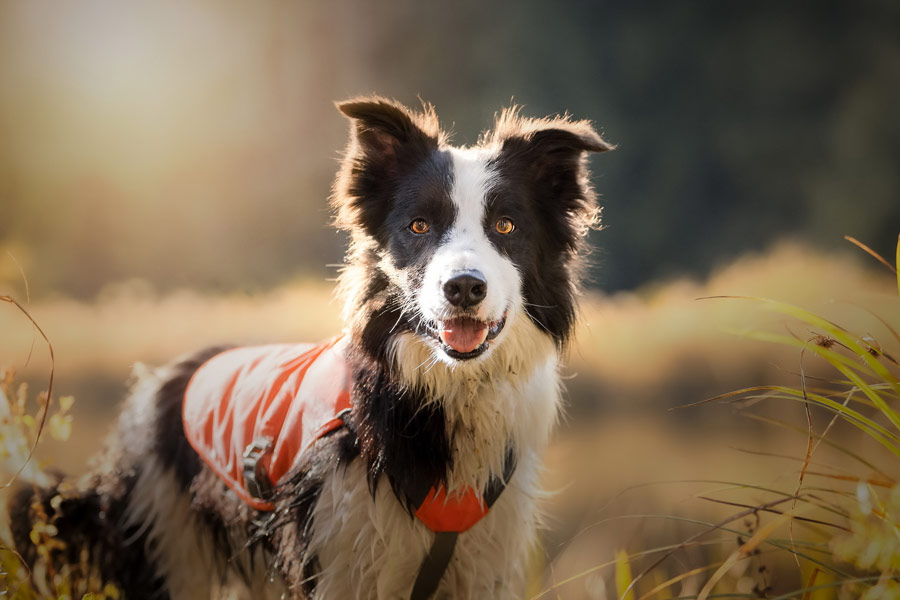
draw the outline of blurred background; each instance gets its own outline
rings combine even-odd
[[[747,301],[695,299],[716,294],[753,294],[797,302],[877,336],[888,334],[878,317],[899,314],[891,275],[841,238],[851,234],[891,258],[900,228],[900,5],[890,0],[787,2],[475,2],[212,2],[86,0],[76,3],[33,0],[0,3],[0,291],[26,303],[56,349],[57,391],[77,397],[72,441],[44,446],[42,460],[69,471],[81,471],[113,418],[134,362],[158,364],[208,343],[320,339],[341,328],[331,289],[346,239],[328,226],[327,197],[349,127],[332,102],[371,91],[414,105],[431,101],[456,144],[473,143],[499,109],[515,101],[531,116],[568,112],[593,121],[618,150],[591,159],[606,228],[593,233],[594,259],[576,344],[569,355],[568,409],[548,458],[549,526],[530,586],[533,592],[581,574],[552,592],[566,598],[603,598],[613,593],[609,570],[583,571],[609,560],[616,549],[639,550],[686,537],[684,525],[626,517],[639,513],[714,515],[718,507],[695,502],[706,484],[686,480],[764,481],[789,488],[797,484],[797,463],[762,458],[752,452],[804,456],[806,436],[738,416],[727,406],[668,410],[743,386],[797,380],[799,353],[744,340],[728,331],[789,326]],[[28,322],[13,309],[0,307],[0,367],[13,366],[36,389],[45,386],[49,363]],[[802,407],[778,405],[777,417],[805,429]],[[788,566],[772,576],[774,587],[795,585],[799,575]]]

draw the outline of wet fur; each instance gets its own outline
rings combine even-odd
[[[182,433],[181,400],[190,375],[220,348],[206,351],[154,371],[141,372],[98,466],[80,481],[23,489],[9,505],[17,548],[30,563],[37,559],[28,534],[42,512],[53,519],[68,547],[52,556],[56,563],[90,562],[105,580],[117,583],[129,598],[280,597],[363,598],[407,597],[433,534],[410,514],[430,487],[442,482],[449,490],[484,489],[492,475],[502,474],[507,453],[514,452],[518,465],[502,495],[484,519],[462,535],[436,596],[451,598],[519,597],[538,524],[540,457],[557,416],[559,400],[558,358],[572,332],[586,233],[599,215],[586,168],[586,153],[610,148],[588,123],[567,118],[527,119],[511,108],[499,115],[495,127],[472,148],[450,147],[430,106],[417,113],[384,98],[368,97],[338,105],[351,122],[351,138],[332,194],[337,226],[349,232],[351,240],[339,288],[349,335],[343,348],[352,367],[354,407],[347,426],[317,441],[279,491],[274,512],[259,513],[238,500],[195,454]],[[505,329],[480,357],[463,361],[446,356],[428,333],[429,323],[451,314],[435,288],[445,269],[480,268],[491,274],[490,298],[470,314],[487,320],[503,309],[508,315]],[[433,237],[410,237],[405,229],[411,217],[427,214]],[[501,238],[490,229],[498,215],[510,216],[523,233]],[[56,509],[50,502],[58,493],[64,500]]]

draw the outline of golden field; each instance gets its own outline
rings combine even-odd
[[[743,489],[742,483],[793,493],[807,442],[802,405],[771,400],[752,407],[753,413],[794,425],[799,431],[746,418],[744,412],[716,404],[675,410],[670,409],[745,386],[775,383],[797,384],[800,361],[798,350],[742,338],[741,331],[770,330],[809,339],[814,333],[746,299],[706,298],[725,295],[770,297],[802,305],[853,330],[890,342],[890,334],[875,315],[896,316],[898,303],[894,279],[856,249],[827,254],[787,242],[720,268],[705,281],[677,280],[611,296],[586,291],[576,341],[566,358],[567,407],[547,457],[547,525],[542,553],[536,556],[531,592],[553,598],[604,598],[613,595],[613,567],[599,568],[623,548],[633,553],[680,542],[701,526],[682,519],[712,522],[736,509],[699,498],[711,493],[738,503],[756,504],[768,498],[760,489]],[[320,339],[340,331],[339,303],[331,297],[332,283],[299,280],[259,294],[206,295],[186,290],[160,295],[138,280],[107,287],[93,302],[50,297],[26,306],[54,344],[56,395],[75,394],[74,427],[69,442],[43,441],[39,449],[41,464],[73,473],[82,471],[113,420],[134,363],[161,364],[186,351],[221,342],[249,343]],[[18,369],[17,377],[37,389],[45,386],[50,365],[43,342],[16,308],[5,304],[0,311],[0,363]],[[773,590],[800,587],[802,576],[791,560],[770,558],[765,553],[746,559],[727,576],[732,589],[751,589],[764,576]],[[736,549],[739,536],[717,531],[706,536],[703,543],[679,550],[654,576],[673,575]],[[813,458],[809,471],[852,469],[846,458],[822,449]],[[847,427],[836,427],[832,435],[877,456],[880,451]],[[684,579],[682,593],[697,592],[703,574]],[[811,354],[802,364],[807,376],[823,371]],[[25,303],[19,282],[7,282],[7,291]],[[814,412],[814,427],[821,431],[828,418]],[[738,521],[737,525],[753,529],[755,523]]]

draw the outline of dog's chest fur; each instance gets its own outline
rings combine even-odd
[[[408,598],[412,583],[434,536],[419,520],[411,518],[388,485],[379,485],[373,502],[364,465],[356,461],[346,469],[336,467],[324,483],[314,513],[310,550],[317,554],[321,566],[315,590],[325,598]],[[559,383],[554,352],[543,361],[518,374],[508,373],[506,377],[461,380],[446,390],[456,396],[444,399],[444,407],[458,405],[458,410],[448,409],[447,426],[451,431],[452,465],[448,477],[449,490],[461,490],[470,485],[481,490],[488,474],[501,472],[510,439],[545,440],[555,419]],[[461,534],[451,563],[437,592],[437,597],[456,598],[517,597],[539,517],[535,509],[539,488],[539,448],[532,444],[520,445],[517,468],[496,504],[477,526]]]

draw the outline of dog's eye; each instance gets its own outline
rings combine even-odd
[[[512,233],[516,227],[514,223],[510,219],[506,217],[500,217],[495,224],[495,228],[498,233],[505,235]]]
[[[409,225],[409,229],[414,233],[420,235],[427,233],[430,229],[430,227],[426,221],[422,219],[416,219]]]

